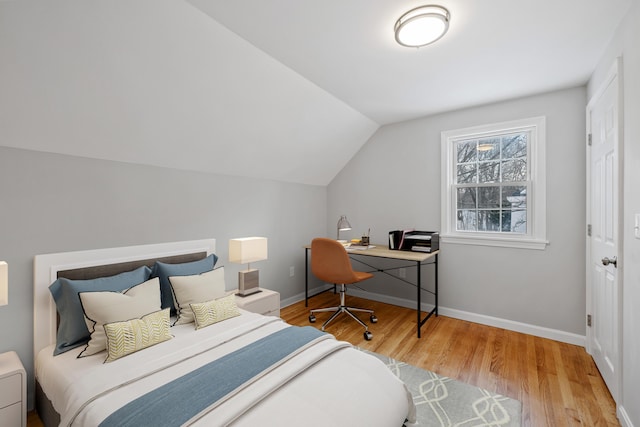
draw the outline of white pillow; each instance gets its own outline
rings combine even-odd
[[[171,286],[178,318],[175,324],[184,324],[194,322],[194,316],[190,304],[206,302],[225,296],[224,266],[198,275],[184,276],[173,276],[168,278]]]
[[[106,339],[104,324],[125,321],[138,318],[161,309],[161,301],[159,279],[154,278],[121,292],[110,291],[98,292],[80,292],[79,295],[85,317],[85,321],[91,337],[85,348],[78,357],[82,357],[95,354],[106,349]]]

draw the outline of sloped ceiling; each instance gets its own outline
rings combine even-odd
[[[436,44],[419,50],[403,48],[393,42],[392,27],[402,12],[424,3],[413,1],[364,0],[329,0],[317,2],[294,0],[128,0],[113,1],[79,0],[0,0],[0,146],[4,146],[167,167],[319,185],[326,185],[381,125],[473,105],[584,84],[632,0],[482,0],[442,0],[452,15],[450,32]]]
[[[0,145],[87,157],[325,186],[379,127],[373,121],[253,46],[183,0],[130,0],[124,1],[32,1],[0,2]]]

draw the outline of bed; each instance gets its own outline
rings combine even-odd
[[[204,304],[217,304],[216,315],[231,310],[235,314],[209,324],[203,322],[198,303],[189,304],[195,324],[181,317],[178,287],[173,288],[179,324],[174,316],[169,321],[172,326],[166,328],[169,308],[152,313],[154,317],[146,323],[153,331],[165,329],[158,343],[120,355],[121,348],[111,344],[129,336],[120,328],[143,324],[144,317],[106,323],[101,329],[107,333],[107,349],[88,355],[89,343],[75,347],[54,356],[60,345],[58,331],[65,320],[58,313],[49,288],[54,282],[69,280],[85,284],[139,269],[147,269],[163,263],[173,268],[201,263],[215,255],[215,239],[201,240],[36,256],[34,263],[34,342],[36,389],[36,408],[45,426],[141,426],[146,425],[259,426],[408,426],[416,423],[414,401],[405,386],[379,360],[314,328],[290,326],[278,318],[259,315],[218,303],[234,296],[226,296]],[[94,319],[89,297],[123,298],[119,294],[130,292],[132,298],[149,298],[145,292],[155,292],[156,278],[134,287],[138,294],[129,291],[107,292],[81,292],[84,316]],[[216,269],[192,275],[184,274],[183,280],[203,280],[219,271],[217,264]],[[97,298],[96,310],[107,310],[108,304]],[[94,332],[101,324],[93,322]],[[188,312],[183,306],[182,315]]]

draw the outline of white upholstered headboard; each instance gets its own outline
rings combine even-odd
[[[169,257],[204,252],[208,255],[215,252],[216,239],[199,240],[145,245],[72,252],[38,255],[34,258],[34,358],[39,353],[41,349],[55,342],[56,338],[57,316],[55,305],[48,288],[58,277],[58,273],[63,271],[131,262],[135,261]]]

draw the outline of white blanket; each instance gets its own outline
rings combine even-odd
[[[405,386],[378,360],[343,343],[331,339],[322,340],[278,368],[257,379],[250,387],[239,392],[202,416],[196,424],[204,426],[232,425],[243,426],[287,426],[294,425],[317,426],[401,426],[405,418],[415,422],[415,410],[412,399]],[[192,324],[172,327],[173,339],[104,365],[105,353],[81,359],[74,358],[79,351],[72,351],[53,358],[51,347],[45,349],[37,356],[36,375],[44,391],[61,417],[61,426],[82,426],[97,425],[119,407],[155,388],[288,325],[279,319],[244,312],[241,316],[195,331]]]

